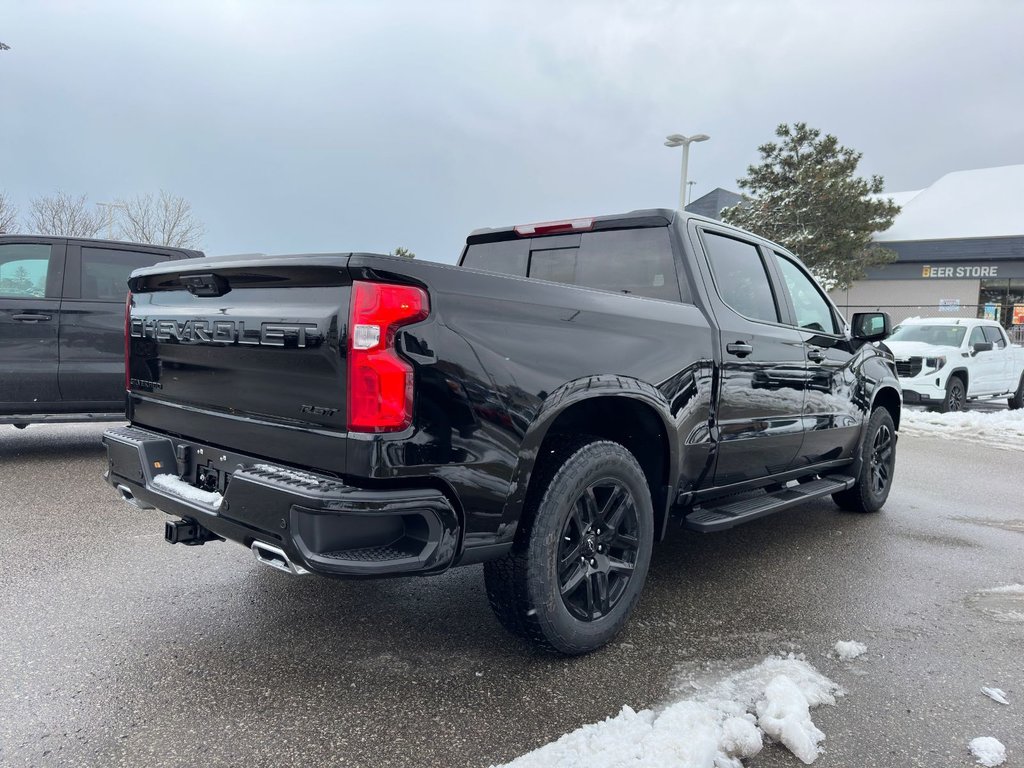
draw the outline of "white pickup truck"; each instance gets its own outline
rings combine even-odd
[[[1003,328],[996,321],[975,319],[913,318],[900,323],[884,343],[892,351],[903,390],[903,403],[908,404],[923,404],[941,412],[962,410],[970,400],[1007,398],[1011,409],[1024,408],[1024,348],[1011,344]]]

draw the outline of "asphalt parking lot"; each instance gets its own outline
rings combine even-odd
[[[845,687],[847,696],[813,714],[827,738],[821,766],[970,766],[967,740],[991,734],[1008,746],[1011,766],[1024,758],[1024,623],[988,612],[973,596],[980,589],[1024,581],[1024,511],[1019,483],[1022,453],[968,443],[909,436],[900,443],[896,486],[884,512],[871,516],[848,515],[822,501],[713,536],[675,531],[656,553],[644,597],[626,632],[610,648],[573,660],[540,655],[504,634],[488,609],[479,566],[428,579],[346,582],[281,574],[255,563],[248,551],[235,545],[168,546],[162,540],[163,513],[136,511],[117,499],[101,477],[105,462],[97,425],[0,428],[0,557],[0,764],[97,766],[278,765],[399,766],[483,766],[503,762],[629,704],[637,709],[671,701],[688,680],[738,668],[776,652],[795,651]],[[864,641],[869,653],[852,663],[831,659],[828,650],[839,639]],[[797,765],[783,749],[768,748],[751,763],[756,766]],[[1001,706],[980,694],[983,684],[1005,689],[1011,705]]]

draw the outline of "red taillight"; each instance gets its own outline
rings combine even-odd
[[[133,295],[131,291],[129,291],[126,298],[125,309],[124,349],[125,386],[126,390],[130,390],[130,332],[131,310]]]
[[[414,376],[412,365],[398,356],[395,347],[395,336],[399,327],[426,318],[429,312],[429,301],[425,290],[411,286],[355,281],[352,286],[348,349],[348,429],[359,432],[382,432],[403,430],[412,423]]]
[[[520,237],[529,236],[553,234],[561,232],[579,232],[592,230],[593,224],[593,218],[581,218],[575,219],[514,226],[515,233]]]

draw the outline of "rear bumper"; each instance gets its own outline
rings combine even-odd
[[[299,568],[329,576],[375,576],[440,572],[452,564],[458,551],[459,519],[447,497],[437,489],[365,489],[349,486],[336,478],[277,465],[250,456],[230,452],[132,427],[108,429],[102,437],[108,451],[107,481],[138,508],[155,508],[195,523],[219,537],[250,547],[262,544],[281,550]],[[198,467],[215,469],[220,475],[222,493],[206,493],[165,477],[194,479]]]

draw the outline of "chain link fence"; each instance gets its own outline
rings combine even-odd
[[[840,308],[848,318],[855,312],[883,311],[888,313],[894,325],[910,318],[919,317],[939,317],[952,319],[963,318],[967,319],[982,318],[998,320],[1006,330],[1007,334],[1014,343],[1024,344],[1024,305],[990,304],[962,304],[957,301],[939,304],[897,305],[841,305]]]

